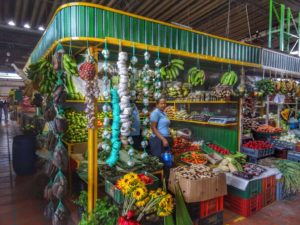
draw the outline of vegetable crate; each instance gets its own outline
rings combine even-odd
[[[285,199],[296,195],[297,194],[291,194],[285,195],[283,189],[283,184],[280,180],[276,180],[276,199],[277,201]]]
[[[208,142],[206,143],[201,146],[203,151],[208,154],[217,153],[219,156],[224,157],[224,155],[208,146],[207,144],[214,144],[224,149],[226,149],[231,153],[229,154],[234,154],[230,151],[231,150],[215,142]]]
[[[282,200],[283,200],[283,183],[278,180],[277,179],[276,186],[276,199],[277,201]]]
[[[288,152],[287,158],[288,160],[296,162],[300,162],[300,153],[294,152]]]
[[[245,199],[234,195],[228,194],[229,195],[225,196],[224,206],[230,210],[245,217],[252,215],[258,211],[262,208],[262,194],[260,194],[256,196],[249,199]]]
[[[272,155],[274,154],[274,150],[273,148],[269,149],[259,150],[254,149],[245,147],[242,146],[241,148],[241,152],[251,157],[257,158],[261,158],[267,156]]]
[[[116,178],[111,179],[113,180],[106,179],[105,184],[105,191],[109,196],[113,198],[115,202],[119,204],[123,203],[124,199],[124,196],[121,191],[115,185],[115,183],[122,177],[118,177]],[[154,182],[145,186],[150,190],[154,190],[154,189],[158,188],[159,184],[159,179],[155,176],[149,173],[146,174],[146,175],[151,177],[154,181]]]
[[[113,199],[116,203],[121,204],[124,202],[124,196],[120,190],[115,186],[115,183],[117,180],[116,178],[115,182],[112,182],[110,180],[106,180],[105,183],[105,191],[109,196],[113,198]]]
[[[216,213],[201,219],[202,218],[199,218],[192,223],[195,225],[223,225],[223,211]]]
[[[273,136],[277,137],[281,135],[281,132],[277,133],[271,133],[261,132],[257,132],[253,130],[252,129],[253,138],[256,140],[267,140],[273,137]]]
[[[288,150],[284,149],[280,150],[279,149],[275,149],[275,154],[276,158],[287,159]]]
[[[245,191],[239,189],[235,187],[228,185],[228,193],[232,195],[237,196],[242,198],[247,199],[251,198],[261,193],[262,191],[262,180],[252,180],[254,181],[250,181]]]
[[[272,203],[276,200],[276,180],[275,176],[271,176],[262,179],[262,207],[264,207]]]
[[[274,148],[283,149],[295,150],[296,148],[296,144],[291,142],[284,141],[272,138],[270,138],[269,137],[268,142],[272,144]]]
[[[187,204],[187,207],[190,214],[192,218],[198,219],[200,218],[201,219],[224,210],[224,197],[222,196],[220,197],[205,201],[201,201],[197,203],[191,203]]]

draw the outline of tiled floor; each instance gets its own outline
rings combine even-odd
[[[15,123],[11,122],[7,125],[2,122],[0,125],[0,225],[48,225],[52,224],[43,217],[43,210],[46,204],[42,197],[43,186],[46,181],[43,181],[37,172],[35,175],[22,177],[16,176],[13,171],[11,162],[12,142],[13,137],[18,134],[18,127]],[[300,197],[299,195],[293,199],[276,202],[266,207],[254,215],[248,218],[242,217],[230,211],[226,210],[224,212],[224,224],[235,225],[300,225]],[[66,225],[73,225],[79,223],[74,221],[78,221],[76,210],[72,204],[68,204],[69,209],[71,208],[72,215]]]
[[[19,133],[16,124],[12,122],[6,124],[2,121],[0,128],[0,225],[50,225],[51,223],[44,218],[43,211],[46,204],[42,197],[43,186],[46,181],[42,179],[38,172],[31,176],[25,176],[21,177],[15,175],[12,168],[11,153],[13,137]],[[67,225],[76,224],[70,219]]]

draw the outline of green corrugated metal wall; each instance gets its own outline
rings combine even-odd
[[[83,6],[72,6],[61,9],[55,17],[44,36],[42,40],[32,54],[32,62],[36,62],[55,41],[67,37],[93,37],[100,38],[111,37],[146,44],[179,50],[227,59],[260,64],[261,48],[237,43],[215,38],[210,36],[176,28],[140,19],[117,13],[108,11],[98,8]]]
[[[211,126],[194,125],[192,124],[177,122],[173,122],[172,120],[172,127],[180,129],[184,128],[188,128],[192,130],[193,137],[196,137],[195,141],[198,137],[202,138],[206,141],[214,141],[220,144],[234,152],[238,150],[238,142],[237,144],[238,137],[238,131],[236,127],[232,128],[223,127]]]

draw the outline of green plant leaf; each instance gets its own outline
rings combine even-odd
[[[173,225],[175,224],[174,221],[172,214],[170,215],[169,215],[165,217],[164,218],[164,225]],[[166,181],[167,180],[163,179],[163,190],[167,192]]]
[[[175,186],[175,191],[176,209],[176,224],[179,225],[193,225],[193,223],[191,219],[185,203],[184,198],[181,191],[180,187],[178,183],[176,183]]]

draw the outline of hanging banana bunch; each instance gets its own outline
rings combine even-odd
[[[188,83],[192,85],[193,86],[198,86],[198,85],[202,86],[204,84],[206,77],[205,78],[205,73],[204,71],[197,68],[197,67],[193,67],[189,69],[188,74]]]
[[[180,69],[182,72],[184,69],[184,61],[180,59],[173,59],[169,61],[168,65],[161,67],[160,72],[161,78],[164,80],[169,80],[171,81],[176,80],[180,73]]]

